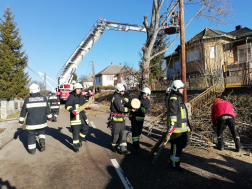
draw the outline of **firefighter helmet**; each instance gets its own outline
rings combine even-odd
[[[74,86],[74,89],[78,89],[78,88],[82,89],[83,87],[80,83],[76,83]]]
[[[40,92],[40,88],[37,84],[33,83],[34,84],[31,84],[29,88],[31,94],[32,93],[36,93]]]
[[[141,92],[146,94],[147,95],[151,95],[151,91],[148,87],[144,87],[141,91]]]
[[[90,93],[91,93],[91,90],[87,91]]]
[[[166,93],[171,93],[171,87],[169,87],[166,89]]]
[[[116,90],[114,90],[118,93],[122,92],[120,91],[125,91],[126,90],[124,85],[122,83],[118,83],[116,86]]]
[[[175,80],[172,82],[171,89],[171,90],[178,91],[179,88],[186,88],[186,86],[184,82],[180,80]]]

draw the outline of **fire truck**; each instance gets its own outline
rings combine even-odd
[[[73,89],[73,87],[76,82],[71,78],[73,78],[73,74],[77,68],[77,67],[81,61],[93,46],[95,43],[103,33],[105,29],[109,30],[122,31],[129,31],[129,30],[141,32],[146,32],[145,26],[132,24],[115,22],[104,20],[106,19],[99,18],[92,27],[88,33],[75,50],[70,57],[63,66],[59,72],[57,76],[58,80],[58,86],[56,95],[60,96],[61,101],[65,101],[68,98],[69,94]],[[82,92],[82,95],[86,95],[87,92]],[[93,90],[91,95],[95,95]]]

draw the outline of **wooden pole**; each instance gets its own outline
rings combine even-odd
[[[181,50],[181,70],[182,80],[186,85],[186,72],[185,55],[185,40],[184,23],[184,7],[183,0],[180,0],[180,7],[179,5],[180,13],[180,34]],[[184,89],[184,101],[186,104],[187,100],[187,91],[188,90]]]

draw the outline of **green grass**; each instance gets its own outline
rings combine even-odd
[[[11,115],[8,115],[6,119],[17,118],[19,118],[20,114],[20,111],[18,111],[18,112],[10,114]]]

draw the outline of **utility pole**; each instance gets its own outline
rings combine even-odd
[[[182,80],[186,85],[186,71],[185,54],[185,39],[184,22],[184,7],[183,0],[180,0],[179,4],[180,14],[180,34],[181,50],[181,70]],[[187,91],[185,87],[184,92],[184,103],[188,102],[187,101]]]
[[[94,87],[94,93],[95,95],[96,83],[95,74],[94,65],[94,61],[92,61],[92,68],[94,79],[93,83]]]

